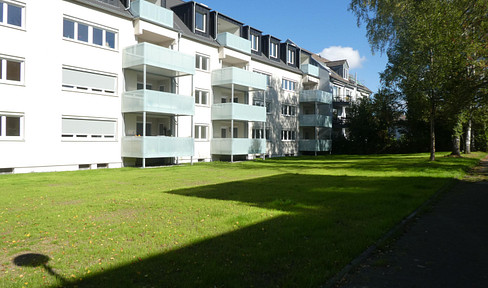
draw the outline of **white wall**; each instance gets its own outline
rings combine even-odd
[[[50,1],[48,9],[45,1],[25,0],[25,31],[8,27],[0,26],[1,39],[15,39],[15,41],[1,41],[0,54],[16,56],[25,58],[25,81],[23,86],[0,84],[0,94],[2,98],[0,111],[22,112],[25,116],[24,141],[0,141],[0,168],[16,167],[15,172],[46,171],[77,169],[79,164],[110,163],[110,167],[119,167],[121,163],[120,137],[122,133],[122,124],[120,95],[123,90],[122,63],[122,48],[134,44],[132,21],[66,1]],[[61,137],[61,121],[63,115],[117,119],[118,126],[117,139],[109,142],[75,142],[63,141]],[[118,76],[117,94],[109,96],[105,95],[67,91],[62,89],[62,69],[63,65],[105,72]],[[65,15],[108,28],[118,32],[117,50],[108,49],[63,39],[63,19]]]

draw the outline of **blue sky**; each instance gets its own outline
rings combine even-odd
[[[200,0],[200,2],[219,12],[262,31],[266,34],[270,34],[282,40],[290,39],[300,46],[312,52],[319,53],[326,49],[329,60],[339,60],[332,57],[348,58],[351,74],[357,73],[358,79],[375,93],[379,87],[379,72],[383,71],[387,61],[387,57],[378,53],[372,55],[370,47],[366,37],[366,31],[364,25],[358,28],[356,24],[356,17],[348,10],[349,0],[304,0],[300,1],[284,0],[249,0],[243,1],[221,0]]]

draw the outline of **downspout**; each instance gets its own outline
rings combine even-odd
[[[127,0],[128,5],[125,9],[125,11],[129,10],[131,7],[131,0]]]

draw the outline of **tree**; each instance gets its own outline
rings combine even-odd
[[[458,127],[465,109],[473,104],[473,96],[476,90],[486,86],[486,80],[483,76],[486,69],[486,59],[477,55],[487,55],[486,34],[488,0],[400,0],[396,1],[386,0],[351,0],[350,8],[358,18],[358,24],[363,20],[367,26],[367,35],[373,51],[387,51],[389,62],[385,71],[382,75],[385,85],[396,87],[408,106],[407,117],[428,118],[430,125],[430,159],[435,160],[436,135],[435,131],[437,114],[451,111],[453,127]],[[458,137],[457,129],[453,129],[453,137]]]

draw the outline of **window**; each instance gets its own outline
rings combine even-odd
[[[281,133],[281,140],[286,141],[291,141],[296,140],[296,131],[290,130],[282,130]]]
[[[208,98],[209,92],[201,90],[195,90],[195,104],[206,105],[208,105]]]
[[[62,117],[62,136],[63,140],[74,141],[115,141],[117,122],[113,119],[88,119],[80,118]]]
[[[23,126],[24,118],[23,114],[17,113],[8,113],[0,112],[0,140],[23,140]]]
[[[66,89],[71,89],[81,91],[85,91],[101,93],[114,94],[116,93],[117,81],[117,77],[109,75],[94,72],[78,70],[76,69],[62,67],[62,87]]]
[[[142,82],[138,82],[136,88],[138,90],[143,90],[144,84]],[[150,83],[146,83],[146,90],[152,90],[152,84]]]
[[[264,103],[263,100],[258,99],[254,99],[253,102],[253,106],[255,106],[264,107]]]
[[[285,116],[295,116],[296,114],[296,106],[288,105],[282,105],[282,107],[281,114]]]
[[[296,89],[296,84],[297,82],[291,80],[283,79],[282,80],[282,88],[286,90],[293,91],[297,90]]]
[[[198,54],[196,56],[196,68],[202,70],[207,71],[211,70],[209,68],[209,57]]]
[[[195,139],[202,140],[208,140],[208,126],[204,125],[195,125]]]
[[[287,55],[288,55],[287,62],[290,64],[294,64],[295,62],[295,51],[290,49],[289,48]]]
[[[252,129],[252,138],[255,139],[265,139],[264,129]]]
[[[271,113],[271,102],[266,102],[266,113],[269,114]]]
[[[278,44],[276,43],[271,42],[270,49],[269,53],[270,57],[277,58],[278,56]]]
[[[0,83],[23,83],[23,73],[24,61],[18,59],[14,59],[0,56]]]
[[[251,34],[251,46],[252,50],[257,51],[259,51],[259,36],[257,35]]]
[[[19,27],[23,27],[24,25],[24,13],[25,7],[19,5],[8,3],[1,1],[0,2],[0,23],[3,24]]]
[[[196,12],[195,15],[195,29],[198,31],[206,33],[206,14],[200,12]]]
[[[116,32],[93,25],[88,24],[75,21],[70,19],[64,18],[63,21],[63,37],[67,39],[71,39],[90,44],[103,47],[114,49],[116,48]]]

